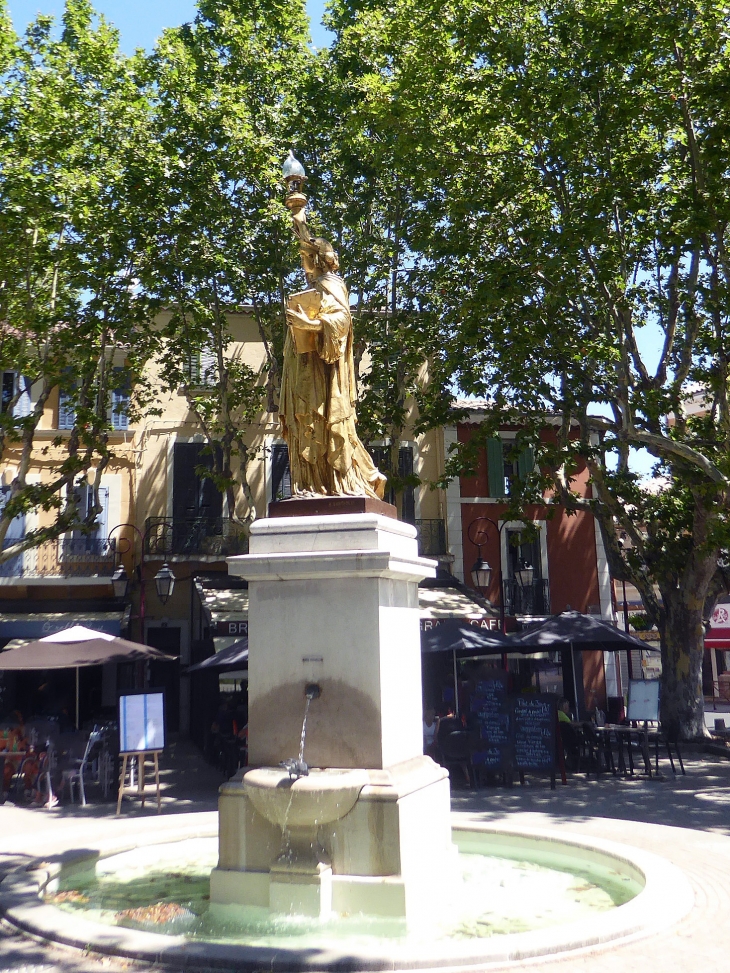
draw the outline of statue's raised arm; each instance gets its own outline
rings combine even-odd
[[[288,445],[293,496],[361,496],[382,499],[386,479],[376,468],[356,432],[356,386],[352,345],[352,324],[347,287],[339,273],[339,259],[331,243],[311,234],[306,219],[307,198],[301,190],[307,174],[291,151],[284,165],[283,177],[287,187],[286,204],[292,215],[293,230],[298,240],[302,264],[309,288],[288,298],[286,316],[287,321],[279,412],[282,434]]]

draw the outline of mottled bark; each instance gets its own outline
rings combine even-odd
[[[685,740],[707,735],[704,719],[704,702],[702,688],[702,665],[704,649],[703,606],[704,599],[690,599],[698,604],[689,605],[679,591],[675,597],[665,602],[666,611],[665,623],[661,636],[662,659],[661,718],[663,727],[670,736]]]

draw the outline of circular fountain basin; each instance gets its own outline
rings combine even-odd
[[[354,806],[362,789],[370,781],[367,772],[362,770],[332,769],[311,769],[308,775],[293,779],[286,770],[275,768],[262,768],[249,771],[243,777],[244,788],[255,809],[270,822],[280,827],[316,827],[328,824],[345,816]]]
[[[287,917],[273,919],[266,910],[248,911],[246,932],[229,916],[194,927],[189,916],[199,909],[191,889],[215,860],[215,825],[205,832],[191,827],[174,831],[174,824],[158,822],[136,845],[109,842],[92,854],[59,847],[64,863],[13,872],[0,886],[0,910],[15,926],[44,938],[84,949],[173,966],[197,965],[220,969],[289,971],[308,970],[372,970],[453,967],[471,968],[521,960],[648,935],[673,925],[688,912],[694,899],[688,882],[679,870],[659,857],[612,843],[550,832],[498,828],[469,822],[457,825],[452,835],[468,871],[486,875],[487,883],[477,897],[466,895],[470,911],[450,927],[432,917],[411,929],[396,921],[354,916],[325,922]],[[173,872],[186,891],[172,890],[179,904],[162,923],[145,925],[144,911],[140,914],[140,894],[155,908],[163,889],[152,882],[153,893],[141,891],[138,868],[153,870],[170,880]],[[130,895],[112,900],[113,917],[94,916],[94,883],[116,880],[118,886],[128,885]],[[523,916],[507,914],[500,919],[494,913],[504,899],[521,903]],[[200,857],[192,872],[186,872],[187,848]],[[558,906],[554,889],[559,886],[567,907]],[[586,899],[582,912],[570,904],[582,896]],[[434,893],[440,880],[434,876]]]

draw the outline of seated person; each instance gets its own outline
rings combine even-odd
[[[436,715],[434,709],[430,707],[424,710],[423,721],[423,738],[424,754],[430,756],[435,759],[437,750],[436,743],[440,720]]]
[[[562,698],[559,702],[557,711],[558,721],[561,723],[573,723],[570,713],[570,703],[566,698]]]

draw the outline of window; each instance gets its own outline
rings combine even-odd
[[[487,453],[488,495],[494,498],[504,498],[510,496],[517,480],[523,481],[534,467],[534,451],[529,446],[514,456],[514,441],[495,437],[487,440]]]
[[[24,418],[31,414],[31,407],[30,384],[29,380],[13,371],[3,371],[2,376],[2,386],[0,411],[5,412],[10,408],[11,403],[20,389],[20,393],[13,407],[13,417],[18,418]]]
[[[401,496],[401,519],[408,523],[415,524],[415,487],[412,482],[404,486]],[[414,475],[414,452],[412,446],[401,446],[399,450],[398,463],[398,477],[403,480]],[[368,448],[375,464],[381,472],[387,475],[390,471],[391,455],[390,446],[373,446]],[[395,505],[396,499],[396,491],[391,488],[386,490],[384,501]]]
[[[271,447],[270,461],[271,465],[271,500],[278,500],[288,499],[292,496],[291,475],[289,463],[288,446],[284,443],[274,443]]]
[[[128,373],[122,368],[114,368],[115,378],[114,387],[112,391],[112,401],[111,420],[112,428],[116,430],[127,430],[129,426],[130,378]]]
[[[96,514],[96,526],[93,533],[84,536],[106,539],[108,531],[108,511],[109,491],[107,487],[99,487],[99,503],[103,510]],[[75,496],[79,519],[84,520],[91,514],[94,501],[94,490],[87,482],[76,485]]]
[[[211,348],[205,348],[190,354],[187,365],[187,378],[191,386],[214,386],[218,380],[218,356],[215,350]]]
[[[15,387],[16,373],[11,371],[6,371],[2,373],[2,387],[1,412],[7,412],[15,394]]]
[[[11,521],[2,546],[7,549],[24,537],[26,532],[25,515],[21,513]],[[24,555],[20,554],[0,564],[0,577],[17,577],[23,575]],[[10,497],[11,488],[9,486],[0,488],[0,513]]]
[[[522,538],[522,531],[507,529],[507,579],[516,579],[516,572],[524,564],[530,565],[533,569],[533,582],[541,579],[541,560],[540,539],[527,540]]]

